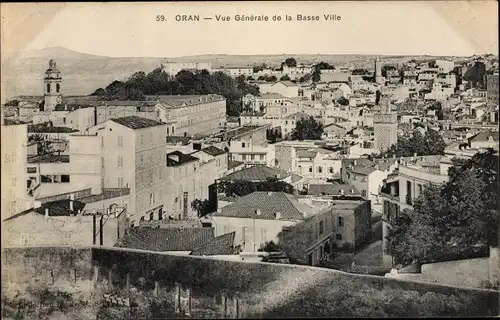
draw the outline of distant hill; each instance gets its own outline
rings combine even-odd
[[[43,75],[50,59],[55,59],[64,79],[63,91],[64,95],[87,95],[99,88],[104,87],[115,80],[123,80],[134,72],[143,71],[147,73],[160,66],[161,61],[182,62],[195,61],[206,62],[211,62],[214,68],[223,65],[251,65],[263,63],[271,65],[278,65],[288,57],[293,57],[300,63],[316,63],[322,61],[335,65],[344,65],[349,64],[357,67],[372,68],[375,55],[296,55],[292,54],[274,55],[232,55],[216,54],[173,58],[159,57],[130,57],[118,58],[106,57],[77,52],[61,47],[54,47],[23,52],[4,64],[2,74],[6,90],[6,99],[15,95],[40,95],[43,91]],[[396,62],[418,57],[383,57]]]

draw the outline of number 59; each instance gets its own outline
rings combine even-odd
[[[165,21],[165,16],[163,15],[157,15],[156,17],[156,21]]]

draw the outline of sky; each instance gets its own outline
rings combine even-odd
[[[444,55],[469,56],[473,54],[498,53],[498,26],[496,20],[498,16],[491,13],[487,18],[473,15],[469,21],[453,19],[453,12],[447,12],[447,4],[442,4],[438,11],[431,1],[423,2],[404,1],[398,2],[353,2],[252,2],[238,3],[232,2],[210,3],[195,2],[189,3],[146,3],[132,4],[116,3],[102,4],[98,3],[67,5],[52,18],[43,23],[37,35],[22,49],[26,50],[60,46],[79,52],[114,57],[175,57],[205,54],[323,54]],[[267,15],[271,21],[266,22],[250,22],[234,21],[235,14],[246,15]],[[285,21],[285,15],[290,15],[296,20],[297,14],[319,16],[321,21]],[[200,15],[200,22],[175,22],[176,15]],[[324,13],[340,16],[342,20],[324,21]],[[216,21],[215,15],[229,15],[232,21],[226,22]],[[460,6],[464,17],[471,16],[469,7]],[[157,15],[163,15],[167,21],[156,22]],[[282,21],[272,21],[274,15],[281,15]],[[203,17],[213,17],[204,21]]]

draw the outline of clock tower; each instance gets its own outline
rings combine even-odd
[[[44,112],[50,112],[55,110],[55,106],[62,103],[62,95],[61,84],[62,80],[60,72],[56,69],[56,63],[52,58],[49,62],[49,68],[46,70],[44,80]]]

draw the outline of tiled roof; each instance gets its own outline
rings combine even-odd
[[[184,106],[190,106],[212,102],[225,100],[225,98],[219,95],[215,94],[210,94],[206,95],[182,96],[177,96],[173,95],[171,96],[158,96],[157,98],[161,103],[163,107],[170,108],[180,108]]]
[[[139,129],[147,128],[157,126],[164,125],[163,123],[153,120],[136,116],[126,116],[128,117],[123,117],[111,119],[113,121],[124,126],[134,130]]]
[[[490,141],[488,140],[490,136],[493,138],[493,141],[498,142],[499,140],[499,132],[485,131],[483,131],[470,138],[469,139],[470,142],[481,142]]]
[[[234,172],[220,179],[225,180],[231,181],[236,180],[259,181],[264,181],[270,178],[274,178],[283,179],[289,177],[291,174],[284,171],[276,168],[272,168],[265,165],[256,165]]]
[[[199,159],[188,154],[185,154],[179,151],[173,151],[175,152],[168,153],[167,156],[167,166],[176,166],[190,162],[199,160]],[[178,157],[178,160],[174,160],[173,157]]]
[[[214,146],[210,146],[200,150],[210,155],[215,156],[221,155],[227,153],[226,151],[218,148]]]
[[[278,93],[263,93],[259,96],[255,98],[259,99],[285,99],[287,98]]]
[[[299,202],[293,195],[282,192],[255,192],[239,198],[233,203],[225,207],[221,208],[220,212],[213,213],[214,217],[219,216],[243,218],[266,219],[276,220],[275,215],[278,211],[281,215],[279,220],[302,220],[314,213],[314,209],[306,205]],[[257,210],[260,210],[260,215],[257,214]]]
[[[315,158],[317,154],[318,151],[314,149],[309,149],[297,148],[296,151],[296,157],[301,158]]]
[[[308,190],[308,195],[340,195],[342,190],[344,191],[344,195],[360,195],[360,192],[353,186],[349,184],[338,184],[334,183],[332,184],[310,184]]]
[[[190,255],[202,256],[217,255],[228,255],[239,254],[240,249],[239,246],[235,247],[234,246],[235,232],[228,233],[215,238],[212,240],[193,250]]]
[[[85,104],[71,104],[67,103],[69,104],[59,104],[55,106],[54,110],[57,111],[74,111],[74,110],[86,108],[93,107],[93,105]]]
[[[156,251],[191,251],[201,247],[208,242],[214,239],[214,228],[158,228],[136,227],[129,229],[128,234],[115,246],[137,249]]]
[[[182,143],[180,144],[185,145],[189,144],[190,140],[191,140],[190,137],[178,136],[169,136],[166,138],[166,142],[169,143],[175,144]]]
[[[119,197],[125,196],[130,194],[130,189],[128,188],[106,188],[102,190],[101,194],[95,195],[91,195],[77,199],[83,203],[91,203]]]
[[[57,162],[64,163],[69,163],[70,161],[70,156],[68,155],[48,154],[45,154],[43,155],[38,155],[30,157],[27,160],[28,163],[59,163]]]
[[[352,168],[348,168],[347,170],[353,173],[355,173],[363,175],[368,175],[373,172],[376,171],[376,168],[372,167],[359,166],[355,166]]]
[[[281,83],[288,87],[292,87],[297,86],[296,84],[288,80],[283,80],[278,82],[279,83]]]
[[[41,207],[35,209],[35,212],[42,214],[45,214],[45,209],[49,209],[49,216],[68,216],[72,213],[76,213],[84,208],[86,204],[78,200],[73,200],[73,208],[74,212],[70,211],[70,202],[69,198],[64,200],[59,200],[45,203],[41,205]]]
[[[244,162],[237,161],[231,160],[229,160],[228,163],[228,169],[231,169],[244,165]]]

